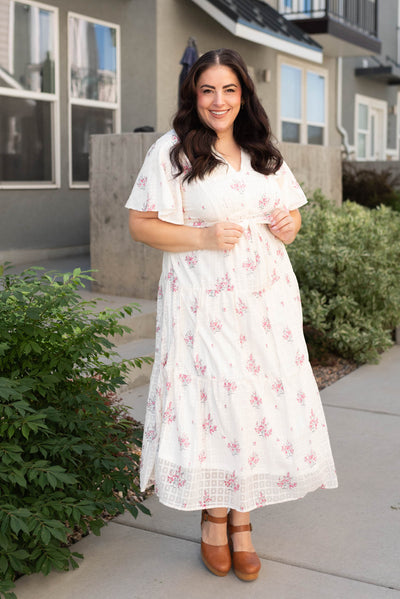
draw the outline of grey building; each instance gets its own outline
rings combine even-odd
[[[312,187],[321,186],[321,171],[314,172],[307,149],[310,145],[322,161],[342,146],[342,127],[338,100],[338,57],[374,55],[381,47],[374,28],[378,0],[357,0],[364,7],[362,15],[343,10],[345,6],[353,6],[356,0],[313,0],[76,0],[0,0],[0,261],[24,262],[87,251],[89,246],[89,141],[92,134],[130,132],[145,124],[162,133],[171,127],[171,118],[177,107],[177,86],[181,67],[179,63],[190,35],[195,38],[200,52],[223,46],[236,48],[245,59],[256,83],[258,93],[269,115],[276,138],[287,144],[291,164],[300,165],[297,174]],[[336,172],[331,180],[339,180]]]

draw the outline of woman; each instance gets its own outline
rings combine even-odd
[[[223,577],[232,566],[241,580],[255,580],[261,565],[251,541],[249,511],[268,504],[296,499],[315,489],[338,486],[322,407],[308,358],[302,330],[302,316],[298,286],[284,246],[294,241],[301,224],[299,209],[307,200],[272,141],[269,121],[259,101],[242,58],[233,50],[208,51],[194,64],[181,90],[181,106],[173,121],[174,130],[161,137],[149,151],[126,206],[130,209],[130,230],[134,239],[165,251],[158,295],[156,354],[148,398],[141,469],[141,489],[153,482],[161,503],[180,510],[202,509],[202,559],[211,572]]]

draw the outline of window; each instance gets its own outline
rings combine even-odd
[[[306,80],[307,112],[307,144],[324,145],[325,111],[325,77],[319,74],[307,70]]]
[[[282,141],[297,143],[320,145],[326,145],[327,141],[326,92],[326,72],[310,70],[303,66],[281,63],[280,68],[280,136]]]
[[[69,72],[70,76],[69,87],[70,113],[70,185],[74,187],[87,187],[89,176],[89,147],[90,135],[97,134],[118,132],[120,128],[119,53],[119,25],[105,23],[70,13],[69,18]]]
[[[302,106],[302,70],[298,68],[283,64],[281,68],[281,107],[282,129],[282,140],[287,141],[300,143]]]
[[[27,0],[23,2],[7,0],[5,12],[8,17],[7,41],[3,36],[0,53],[0,187],[42,187],[59,185],[59,147],[58,65],[57,47],[58,43],[58,10],[43,4]]]
[[[386,160],[387,105],[387,102],[373,98],[356,94],[355,117],[355,128],[356,158],[359,160]]]

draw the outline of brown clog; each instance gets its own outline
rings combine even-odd
[[[231,525],[229,521],[228,528],[228,536],[229,544],[232,554],[232,560],[234,572],[238,578],[244,581],[251,581],[257,579],[261,567],[261,563],[256,552],[240,551],[234,551],[233,546],[232,534],[243,532],[252,531],[252,526],[250,524],[235,526]]]
[[[226,576],[231,567],[231,556],[228,544],[215,546],[205,543],[201,540],[201,556],[204,564],[215,576]],[[221,524],[227,523],[227,516],[223,517],[214,517],[209,514],[207,510],[202,510],[201,527],[204,521],[208,521]]]

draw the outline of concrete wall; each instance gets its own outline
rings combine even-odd
[[[124,207],[147,151],[150,146],[160,134],[137,134],[130,134],[93,136],[91,142],[91,180],[90,211],[91,267],[97,270],[94,288],[98,292],[142,298],[155,299],[159,277],[161,270],[161,252],[137,242],[133,242],[128,232],[128,211]],[[327,196],[332,198],[339,204],[341,200],[341,161],[339,148],[325,148],[318,146],[303,146],[285,143],[281,145],[281,151],[300,182],[304,183],[304,189],[312,191],[319,186]]]
[[[69,189],[68,120],[67,58],[68,54],[67,31],[67,12],[71,11],[121,25],[121,80],[122,131],[132,131],[135,127],[146,124],[156,127],[157,114],[156,97],[156,59],[155,0],[113,0],[46,0],[48,4],[59,8],[60,95],[60,111],[61,185],[59,189],[48,189],[0,190],[0,261],[10,260],[16,263],[39,259],[63,254],[65,255],[87,250],[89,243],[89,189]]]
[[[91,137],[90,168],[90,240],[91,268],[99,271],[93,275],[97,281],[91,286],[95,291],[112,294],[154,299],[156,295],[161,264],[162,253],[141,243],[136,243],[131,239],[128,228],[128,210],[124,207],[149,147],[161,135],[157,133],[129,133],[118,135],[97,135]]]
[[[307,195],[310,196],[315,190],[320,189],[325,196],[337,205],[341,205],[342,201],[342,162],[341,151],[339,147],[325,147],[313,145],[302,145],[290,143],[281,143],[279,146],[282,154],[298,180]]]

